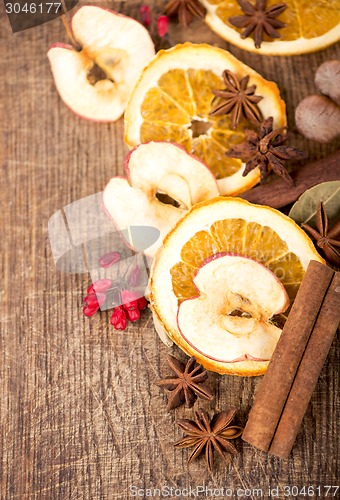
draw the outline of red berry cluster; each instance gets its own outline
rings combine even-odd
[[[87,295],[84,299],[84,303],[85,305],[83,309],[84,314],[88,317],[93,316],[99,309],[102,304],[106,301],[107,295],[108,290],[112,287],[112,282],[109,278],[105,278],[95,281],[87,290]]]
[[[101,268],[107,268],[111,267],[121,259],[121,256],[119,252],[114,251],[103,255],[99,260],[98,262]]]
[[[140,311],[146,308],[148,303],[145,297],[141,297],[137,298],[136,294],[128,290],[123,290],[121,294],[123,305],[119,305],[115,307],[113,313],[111,317],[110,323],[118,330],[124,330],[127,325],[127,320],[134,322],[140,319]]]
[[[169,48],[174,44],[170,39],[168,34],[169,20],[166,15],[159,15],[153,11],[154,17],[152,15],[150,6],[146,4],[142,4],[140,8],[140,21],[146,28],[149,32],[152,39],[154,43],[156,51]]]
[[[148,303],[145,297],[138,297],[138,293],[124,289],[120,292],[110,279],[105,278],[95,281],[87,290],[87,294],[84,300],[84,306],[83,311],[86,317],[93,316],[106,301],[110,301],[110,305],[121,304],[114,307],[110,322],[116,330],[123,330],[126,328],[128,320],[134,322],[140,319],[140,311],[146,308]]]

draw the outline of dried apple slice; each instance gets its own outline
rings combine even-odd
[[[182,302],[178,310],[177,321],[179,332],[188,344],[194,349],[212,360],[224,363],[250,360],[261,361],[268,361],[271,357],[282,330],[270,323],[270,317],[285,311],[289,304],[289,297],[283,285],[271,271],[261,264],[251,259],[224,253],[219,253],[205,260],[193,280],[199,294]]]
[[[72,19],[71,25],[74,38],[83,50],[78,51],[69,45],[58,43],[52,45],[48,52],[48,56],[57,89],[63,101],[77,114],[86,119],[108,122],[117,120],[124,112],[131,91],[135,85],[142,69],[148,64],[155,54],[154,45],[146,29],[135,20],[104,8],[93,6],[84,6],[78,10]]]
[[[269,361],[257,361],[250,359],[234,362],[219,362],[208,357],[192,347],[179,332],[177,320],[178,309],[183,301],[197,296],[197,289],[193,280],[204,261],[222,252],[249,258],[263,265],[275,274],[285,288],[292,305],[310,260],[324,262],[315,249],[313,244],[304,231],[285,215],[271,208],[252,204],[237,198],[218,197],[195,205],[175,226],[165,238],[161,247],[155,257],[149,279],[150,305],[156,322],[157,330],[163,340],[165,334],[190,356],[195,355],[198,362],[208,369],[223,374],[230,374],[242,376],[250,376],[261,375],[266,371]],[[285,314],[275,315],[275,323],[281,327],[285,320]],[[248,351],[243,354],[255,355]],[[206,334],[202,328],[202,335]]]
[[[145,254],[151,258],[159,247],[164,237],[175,224],[194,204],[218,196],[218,190],[216,180],[213,174],[200,160],[189,154],[180,146],[165,142],[150,142],[136,147],[127,155],[125,167],[127,178],[117,177],[112,178],[104,190],[103,200],[105,208],[119,229],[124,229],[130,226],[150,226],[156,228],[160,231],[160,236],[154,244],[145,250]]]

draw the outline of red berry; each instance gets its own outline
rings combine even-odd
[[[106,295],[103,293],[89,293],[84,299],[84,303],[89,306],[91,307],[98,306],[98,307],[104,303],[106,299]]]
[[[132,307],[128,309],[126,309],[126,313],[128,318],[131,322],[134,322],[140,319],[140,312],[138,308],[139,307]]]
[[[141,297],[136,301],[138,302],[138,306],[140,311],[144,310],[147,306],[148,304],[147,299],[146,301],[145,297]]]
[[[127,308],[136,306],[136,304],[134,304],[131,306],[128,304],[132,303],[137,302],[138,296],[138,294],[134,292],[132,292],[128,290],[123,290],[121,293],[122,302],[125,308],[126,306]]]
[[[144,26],[149,26],[151,23],[151,11],[149,6],[147,5],[141,5],[140,10],[141,21]]]
[[[113,325],[116,330],[125,330],[127,325],[127,316],[122,306],[116,306],[113,311],[113,313],[110,320],[111,325]]]
[[[157,27],[158,33],[160,37],[164,37],[167,34],[168,30],[169,21],[167,16],[163,15],[162,15],[158,17],[157,22]]]
[[[121,294],[123,306],[127,313],[130,321],[135,321],[140,318],[140,311],[146,308],[148,303],[144,297],[138,297],[138,294],[139,293],[127,290],[123,290]]]
[[[133,309],[138,309],[137,295],[139,295],[134,292],[129,291],[131,290],[123,290],[121,294],[122,298],[123,306],[125,310],[125,311],[129,311],[130,309],[135,310]]]
[[[88,294],[101,292],[104,293],[112,286],[112,282],[111,280],[107,278],[103,278],[96,281],[86,290]]]
[[[133,301],[123,304],[123,306],[126,311],[133,310],[139,310],[138,305],[138,303],[136,299],[135,301]]]
[[[132,287],[136,287],[140,284],[141,276],[141,269],[137,266],[139,265],[134,265],[136,266],[133,266],[128,275],[127,280],[128,285]]]
[[[99,305],[97,306],[86,306],[83,308],[83,312],[85,316],[90,317],[94,315],[99,309]]]
[[[108,268],[112,266],[120,260],[121,256],[119,252],[112,251],[114,252],[110,252],[104,255],[99,259],[99,263],[100,267],[104,268]]]

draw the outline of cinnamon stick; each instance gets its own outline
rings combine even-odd
[[[254,188],[238,196],[254,203],[258,203],[270,206],[274,208],[280,208],[294,202],[308,189],[322,182],[340,180],[340,150],[327,157],[304,165],[290,174],[294,182],[294,186],[289,185],[283,178],[279,177],[274,179],[268,183]]]
[[[316,261],[311,261],[309,265],[290,313],[270,362],[266,373],[255,398],[242,438],[249,443],[263,451],[268,451],[272,441],[302,357],[311,333],[316,322],[326,293],[334,274],[333,270]]]
[[[292,448],[316,384],[330,348],[336,331],[340,321],[340,273],[335,273],[327,293],[319,315],[300,364],[288,398],[268,453],[287,459]]]

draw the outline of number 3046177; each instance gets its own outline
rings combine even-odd
[[[339,491],[339,486],[305,486],[301,487],[295,486],[284,486],[284,497],[298,497],[300,498],[305,496],[308,497],[317,497],[322,498],[331,497],[335,497]]]
[[[21,14],[19,13],[33,14],[37,13],[56,14],[61,11],[62,4],[58,2],[50,3],[26,3],[22,4],[16,3],[11,3],[7,2],[6,5],[6,13],[11,14]]]

